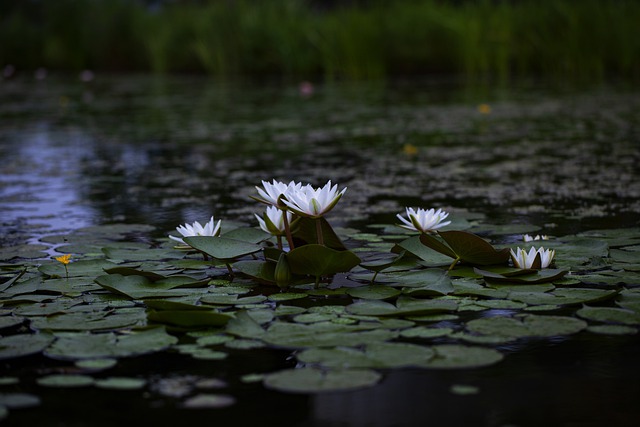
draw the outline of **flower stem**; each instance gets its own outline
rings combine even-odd
[[[283,250],[282,236],[278,235],[280,236],[277,236],[277,246],[279,250]]]
[[[448,270],[449,271],[451,271],[460,260],[460,257],[458,256],[449,267]]]
[[[290,251],[294,249],[294,245],[291,231],[286,209],[282,209],[283,213],[283,221],[288,244],[289,244],[289,249]]]
[[[233,281],[234,275],[233,269],[232,269],[231,265],[227,263],[228,264],[225,264],[229,273],[230,277],[230,281]]]
[[[316,218],[316,227],[318,244],[323,245],[324,245],[321,220],[319,217],[317,220]]]

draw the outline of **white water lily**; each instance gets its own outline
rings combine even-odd
[[[346,187],[339,191],[337,189],[337,184],[332,186],[330,179],[323,187],[317,189],[309,185],[304,186],[298,189],[292,190],[286,193],[286,199],[281,200],[290,210],[299,215],[314,218],[320,218],[334,207],[347,189]]]
[[[397,218],[401,220],[404,223],[397,226],[410,230],[425,233],[436,230],[451,223],[451,221],[442,222],[449,214],[439,209],[438,210],[432,209],[427,210],[419,208],[416,212],[413,208],[407,207],[406,212],[408,219],[403,217],[401,214],[397,214]]]
[[[537,235],[534,237],[531,236],[527,234],[526,233],[523,237],[523,241],[526,242],[536,241],[541,240],[547,240],[550,238],[546,235]]]
[[[266,232],[275,236],[281,236],[285,234],[285,224],[284,211],[274,206],[268,206],[262,217],[257,214],[254,214],[258,221],[261,229]],[[293,216],[291,212],[286,212],[288,223],[291,223]]]
[[[282,208],[286,207],[282,204],[281,197],[283,196],[287,198],[290,193],[298,191],[302,188],[302,184],[292,181],[287,184],[274,179],[273,182],[263,181],[262,182],[263,189],[257,186],[255,187],[260,197],[251,196],[253,199],[263,203]]]
[[[202,236],[211,236],[216,237],[220,235],[221,229],[221,220],[215,223],[213,215],[209,221],[203,226],[197,221],[192,224],[179,225],[176,229],[183,237]],[[182,238],[169,235],[168,237],[182,245],[189,246],[184,242]]]
[[[547,268],[551,263],[555,255],[555,251],[550,249],[545,250],[542,246],[538,249],[531,247],[528,252],[524,249],[518,247],[516,251],[510,249],[511,258],[515,267],[523,269],[528,269],[533,268],[535,260],[539,255],[540,263],[540,268]]]

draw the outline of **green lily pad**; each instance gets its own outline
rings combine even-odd
[[[406,316],[410,315],[414,316],[440,312],[455,311],[457,307],[456,301],[439,299],[427,300],[412,299],[404,297],[400,297],[395,305],[384,301],[372,300],[359,301],[347,306],[347,310],[350,314],[373,316]]]
[[[369,299],[381,300],[393,298],[401,294],[401,291],[389,286],[383,285],[373,285],[369,286],[366,286],[354,288],[349,288],[346,293],[351,296],[356,298]]]
[[[467,346],[463,345],[448,344],[444,345],[438,345],[430,347],[436,353],[432,358],[422,365],[422,367],[430,368],[447,369],[477,368],[492,365],[499,362],[504,358],[503,354],[496,350],[488,348]]]
[[[329,276],[341,272],[347,272],[357,265],[362,261],[353,252],[347,251],[339,251],[322,245],[314,244],[310,244],[295,248],[286,255],[292,274],[311,275],[316,277]]]
[[[211,409],[228,407],[234,405],[236,401],[233,396],[222,394],[199,394],[188,398],[183,402],[181,406],[188,409]]]
[[[394,251],[401,252],[406,251],[423,261],[424,265],[432,267],[446,266],[451,264],[451,257],[454,255],[453,252],[449,253],[447,246],[440,247],[441,251],[435,251],[424,245],[421,241],[419,236],[414,236],[397,244],[398,249],[394,249]]]
[[[146,277],[137,275],[132,275],[124,276],[119,274],[100,275],[94,280],[97,284],[106,289],[117,294],[124,295],[133,299],[176,297],[202,293],[198,290],[185,288],[174,289],[176,284],[171,283],[167,284],[163,284],[159,282],[153,282]]]
[[[607,322],[618,323],[626,325],[640,325],[640,313],[633,311],[620,308],[606,307],[593,307],[585,306],[577,311],[576,314],[580,317],[589,320],[601,322]]]
[[[60,337],[45,350],[45,355],[54,359],[67,360],[74,360],[98,358],[130,357],[162,351],[178,341],[176,338],[166,333],[164,327],[155,327],[147,329],[134,331],[125,335],[117,335],[111,332],[98,334],[82,333],[69,333]]]
[[[365,369],[335,370],[325,371],[314,368],[301,368],[297,369],[289,369],[268,374],[264,378],[264,385],[268,388],[283,392],[296,393],[312,393],[345,391],[358,389],[372,386],[378,383],[382,379],[382,375],[372,370]]]
[[[296,248],[300,246],[300,242],[304,245],[314,244],[318,244],[317,233],[317,221],[320,221],[322,230],[323,242],[326,247],[339,251],[344,251],[346,248],[334,230],[325,218],[323,217],[316,219],[302,217],[298,219],[293,231],[293,237],[296,244]]]
[[[416,366],[420,365],[435,355],[434,351],[428,347],[406,343],[374,343],[365,346],[362,350],[348,347],[330,348],[314,348],[306,350],[297,355],[297,359],[304,363],[320,364],[325,367],[334,368],[394,368]]]
[[[584,288],[564,288],[562,289],[556,289],[551,292],[511,292],[507,295],[509,299],[526,303],[532,305],[573,305],[601,301],[612,298],[618,293],[614,290],[607,290]]]
[[[28,408],[38,406],[41,404],[41,400],[38,396],[26,393],[0,393],[0,405],[7,408],[14,409]]]
[[[138,378],[122,377],[110,377],[103,379],[95,380],[95,386],[99,388],[107,389],[126,390],[138,390],[143,388],[147,384],[146,380]]]
[[[45,317],[35,317],[31,319],[31,328],[35,330],[65,330],[69,331],[112,330],[128,327],[145,322],[145,316],[144,309],[140,308],[129,312],[124,313],[120,311],[114,313],[104,312],[93,312],[89,313],[85,312],[59,314],[57,315]]]
[[[340,346],[354,346],[386,341],[397,337],[398,333],[390,330],[382,329],[363,331],[359,330],[356,326],[325,322],[306,324],[276,322],[268,328],[267,332],[262,338],[265,342],[277,346],[287,348],[327,347]]]
[[[0,337],[0,360],[8,359],[36,354],[41,352],[53,342],[54,337],[48,334],[18,334],[4,337]]]
[[[631,326],[617,325],[594,325],[588,327],[587,331],[594,333],[608,335],[635,335],[639,330]]]
[[[240,240],[237,240],[224,237],[198,236],[186,237],[182,240],[193,248],[202,252],[218,260],[232,260],[247,255],[258,252],[262,249],[259,245]]]
[[[561,278],[569,271],[567,270],[553,269],[546,269],[536,270],[532,272],[529,270],[525,270],[528,274],[516,275],[505,275],[475,268],[474,271],[482,276],[490,283],[503,283],[516,284],[520,283],[527,284],[535,284],[547,282],[552,282]]]
[[[79,360],[74,363],[79,368],[86,370],[93,371],[100,371],[104,370],[109,369],[117,365],[117,360],[112,358],[98,358],[94,359],[89,359]]]
[[[70,262],[67,266],[69,277],[90,276],[94,277],[104,272],[105,269],[115,267],[115,264],[102,259],[96,259],[92,260],[79,260]],[[53,277],[57,277],[66,278],[65,266],[55,260],[50,263],[44,264],[37,269],[46,276]]]
[[[66,374],[60,375],[56,374],[54,375],[50,375],[39,378],[36,381],[38,385],[49,387],[67,388],[78,387],[85,387],[93,385],[95,381],[92,377],[85,375],[76,375]]]
[[[520,319],[505,317],[492,317],[476,319],[467,323],[466,327],[469,331],[485,335],[492,335],[518,338],[527,337],[546,337],[568,335],[579,332],[588,326],[586,322],[572,317],[554,316],[527,315]]]
[[[425,245],[443,254],[455,259],[459,259],[473,265],[483,265],[504,264],[509,260],[510,256],[508,248],[497,250],[488,242],[475,234],[464,231],[442,231],[437,233],[444,243],[433,236],[426,234],[420,235],[420,241]]]

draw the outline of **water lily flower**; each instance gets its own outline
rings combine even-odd
[[[266,232],[275,236],[282,236],[286,233],[285,224],[284,211],[274,206],[268,206],[262,217],[257,214],[254,214],[259,223],[261,229]],[[293,215],[291,212],[286,212],[287,219],[288,223],[291,223]]]
[[[191,225],[187,224],[179,226],[175,229],[184,237],[199,236],[211,236],[216,237],[220,235],[221,231],[221,219],[216,224],[214,221],[214,217],[212,216],[209,222],[203,226],[197,221]],[[185,246],[189,246],[182,239],[182,238],[169,235],[169,238]]]
[[[71,255],[72,254],[68,254],[56,257],[55,256],[55,260],[65,265],[65,266],[70,263]]]
[[[397,226],[413,231],[417,231],[423,233],[434,231],[451,223],[451,221],[442,222],[450,215],[446,211],[431,209],[427,210],[419,208],[416,212],[413,208],[407,207],[406,212],[408,219],[404,218],[401,214],[397,214],[397,218],[401,220],[404,223]]]
[[[346,187],[339,191],[337,189],[337,184],[332,186],[330,179],[323,187],[317,189],[309,185],[287,192],[286,198],[281,201],[292,211],[298,215],[317,219],[329,212],[337,203],[347,189]]]
[[[282,202],[282,197],[286,198],[289,193],[298,191],[302,188],[302,184],[292,181],[287,184],[274,179],[272,183],[262,180],[263,189],[257,186],[255,187],[260,197],[251,196],[254,200],[281,208],[287,208]]]
[[[70,261],[72,255],[70,254],[65,254],[65,255],[54,257],[55,260],[63,264],[65,269],[66,276],[67,280],[69,276],[68,269],[68,265]]]
[[[516,251],[510,250],[511,257],[515,267],[522,269],[541,268],[547,268],[551,263],[555,255],[555,251],[550,249],[545,250],[542,246],[538,249],[531,247],[528,252],[524,249],[518,247]],[[536,260],[539,259],[539,266],[536,265]]]
[[[523,237],[524,242],[528,242],[540,240],[547,240],[550,238],[546,235],[537,235],[534,237],[531,236],[527,234],[526,233]]]

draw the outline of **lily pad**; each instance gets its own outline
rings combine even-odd
[[[221,326],[226,324],[232,317],[231,315],[218,312],[215,310],[201,311],[203,310],[166,310],[156,311],[154,310],[147,313],[148,321],[159,323],[184,327],[188,328],[214,326]]]
[[[528,284],[535,284],[549,282],[561,279],[569,270],[551,269],[534,270],[533,272],[526,270],[527,274],[515,275],[507,275],[495,273],[487,270],[483,270],[476,268],[473,270],[484,277],[490,284],[495,283],[504,283],[515,284],[519,283]]]
[[[576,314],[580,317],[589,320],[601,322],[607,322],[618,323],[626,325],[640,325],[640,313],[633,311],[620,308],[606,307],[593,307],[585,306],[577,311]]]
[[[335,370],[325,371],[314,368],[301,368],[297,369],[289,369],[268,374],[264,378],[264,385],[268,388],[283,392],[296,393],[312,393],[345,391],[358,389],[372,386],[376,384],[382,379],[382,375],[372,370],[365,369]]]
[[[319,364],[325,367],[336,368],[394,368],[416,366],[420,365],[434,356],[434,351],[428,347],[406,343],[374,343],[366,346],[362,350],[349,347],[327,348],[314,348],[306,350],[297,355],[298,360],[305,363]]]
[[[4,337],[0,337],[0,360],[26,356],[39,353],[49,346],[54,339],[53,335],[47,334],[18,334]]]
[[[317,277],[327,276],[342,272],[347,272],[357,265],[362,261],[353,252],[347,251],[339,251],[322,245],[314,244],[310,244],[295,248],[286,255],[292,274],[311,275]]]
[[[506,263],[509,259],[510,255],[508,249],[496,250],[492,245],[482,238],[472,233],[464,231],[438,231],[438,235],[445,243],[428,234],[422,234],[419,239],[423,244],[449,257],[463,261],[473,265],[489,265]]]
[[[382,329],[363,331],[359,330],[356,326],[339,324],[331,322],[323,322],[307,324],[276,322],[270,326],[266,333],[262,338],[265,342],[277,346],[287,348],[327,347],[342,346],[354,346],[386,341],[397,337],[398,333],[390,330]]]
[[[126,390],[136,390],[144,388],[147,382],[143,379],[138,378],[122,377],[110,377],[103,379],[95,380],[95,386],[99,388],[107,389]]]
[[[202,252],[218,260],[231,260],[260,251],[262,249],[259,245],[240,240],[237,240],[224,237],[198,236],[186,237],[182,240],[193,248]]]
[[[350,314],[373,316],[406,316],[410,315],[414,316],[440,312],[455,311],[457,307],[457,302],[450,300],[443,300],[439,299],[427,300],[418,300],[403,298],[399,298],[396,306],[385,301],[371,300],[359,301],[347,306],[347,310]]]
[[[492,335],[517,338],[528,337],[548,337],[574,334],[584,329],[588,326],[586,322],[572,317],[554,316],[527,315],[520,319],[505,317],[492,317],[476,319],[467,323],[466,327],[469,331],[485,335]]]
[[[431,359],[422,365],[422,367],[430,368],[447,369],[477,368],[492,365],[499,362],[504,358],[503,354],[496,350],[488,348],[449,344],[444,345],[437,345],[431,347],[435,354]]]
[[[38,385],[49,387],[67,388],[78,387],[86,387],[94,384],[94,380],[91,376],[83,375],[62,374],[60,375],[56,374],[54,375],[50,375],[39,378],[36,381]]]
[[[354,288],[349,288],[346,293],[351,296],[356,298],[382,300],[393,298],[401,294],[401,291],[389,286],[381,285],[372,285],[370,286],[366,286]]]

